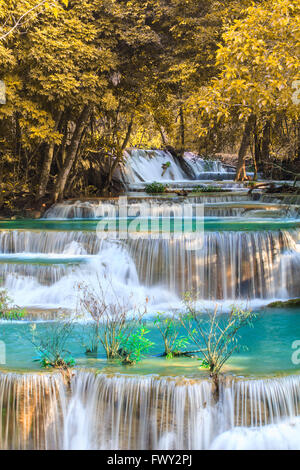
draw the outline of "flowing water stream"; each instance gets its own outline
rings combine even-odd
[[[127,151],[125,156],[126,160],[126,164],[122,171],[122,178],[126,185],[155,181],[159,181],[167,182],[176,181],[177,185],[180,181],[200,180],[224,179],[230,180],[234,178],[234,169],[224,166],[219,160],[204,160],[191,153],[186,152],[182,159],[176,158],[169,152],[160,150],[148,150],[132,149]],[[165,171],[163,171],[163,165],[169,165]]]
[[[230,301],[280,298],[284,299],[299,296],[299,274],[300,258],[298,241],[299,237],[299,229],[292,226],[288,229],[280,229],[278,225],[266,224],[271,230],[260,230],[264,223],[256,225],[253,231],[241,231],[238,222],[221,220],[217,223],[222,230],[205,232],[202,247],[198,250],[188,250],[185,235],[172,239],[156,239],[138,238],[134,240],[103,240],[98,238],[94,230],[73,230],[71,222],[69,231],[65,229],[68,224],[64,222],[64,230],[1,230],[0,235],[0,275],[10,294],[20,306],[52,308],[74,306],[76,301],[74,294],[74,285],[84,280],[93,284],[98,278],[108,279],[122,290],[122,295],[137,295],[140,300],[148,296],[154,306],[164,303],[167,297],[174,300],[191,288],[198,292],[198,299],[211,301],[220,300]]]
[[[2,416],[2,425],[0,433],[0,449],[7,449],[171,449],[225,449],[230,448],[299,449],[299,409],[300,403],[299,378],[291,376],[283,379],[261,380],[228,380],[220,384],[219,397],[215,396],[213,384],[207,380],[167,379],[151,377],[140,377],[96,375],[90,372],[77,372],[68,384],[61,375],[32,375],[0,374],[0,409]]]
[[[291,363],[291,343],[300,338],[299,308],[289,312],[283,309],[271,314],[261,308],[273,300],[300,297],[300,224],[297,200],[292,207],[289,201],[274,197],[254,198],[238,187],[233,192],[195,195],[186,199],[179,197],[149,197],[139,194],[128,196],[130,216],[125,225],[126,230],[134,223],[139,236],[119,239],[111,228],[106,239],[97,235],[97,224],[106,214],[107,222],[125,226],[116,199],[72,201],[54,205],[41,220],[4,220],[0,222],[0,277],[10,296],[17,305],[37,312],[37,328],[46,328],[46,323],[40,322],[49,311],[54,319],[58,308],[73,314],[78,303],[77,284],[83,282],[91,286],[104,285],[107,297],[117,295],[133,307],[147,303],[149,328],[153,330],[153,314],[181,309],[182,293],[192,289],[196,292],[200,307],[212,309],[217,303],[226,310],[237,303],[255,308],[263,318],[253,332],[243,336],[250,348],[248,352],[232,358],[220,383],[218,394],[196,361],[182,360],[166,363],[166,359],[148,358],[129,372],[136,376],[122,374],[122,366],[109,364],[100,356],[93,359],[83,358],[78,346],[79,326],[71,342],[79,368],[71,379],[60,374],[39,374],[37,364],[32,362],[34,350],[25,344],[27,322],[0,323],[0,340],[7,345],[7,361],[0,376],[0,449],[12,449],[189,449],[272,448],[299,449],[300,420],[299,415],[300,375],[270,378],[276,374],[298,374],[298,368]],[[183,163],[165,152],[132,150],[128,155],[128,162],[121,175],[126,185],[142,185],[153,180],[185,185],[203,179],[232,179],[232,170],[218,162],[208,162],[186,154]],[[184,215],[185,202],[198,206],[204,204],[203,232],[197,234],[197,217]],[[144,221],[162,229],[163,237],[141,237]],[[197,249],[191,249],[187,234],[182,232],[182,223],[186,223],[201,241]],[[164,222],[171,219],[168,233],[164,231]],[[162,164],[171,163],[162,176]]]

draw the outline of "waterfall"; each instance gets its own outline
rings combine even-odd
[[[161,150],[150,150],[132,149],[125,152],[125,164],[121,171],[124,183],[128,185],[137,183],[158,181],[159,182],[178,181],[219,179],[234,179],[235,171],[223,165],[220,161],[214,160],[205,160],[191,153],[186,153],[182,159],[174,157],[171,153]],[[165,170],[163,169],[165,164],[169,165]]]
[[[94,232],[71,231],[67,232],[0,231],[0,257],[4,258],[0,266],[0,274],[8,291],[19,305],[73,308],[76,302],[74,287],[76,283],[85,281],[94,285],[98,279],[105,281],[110,279],[116,289],[120,289],[128,298],[133,295],[141,302],[147,297],[153,302],[153,306],[169,301],[176,301],[187,290],[195,289],[200,300],[233,300],[266,299],[296,297],[300,295],[299,287],[300,257],[297,244],[299,235],[296,231],[222,232],[205,232],[203,248],[197,251],[188,251],[184,236],[170,240],[158,239],[141,239],[122,241],[112,241],[100,240]]]
[[[0,415],[2,419],[0,430],[0,449],[167,449],[254,448],[268,448],[299,449],[299,442],[296,438],[299,427],[300,395],[300,377],[255,380],[221,379],[218,400],[214,392],[214,386],[210,380],[196,379],[122,376],[109,376],[92,372],[76,371],[69,384],[60,374],[0,374]]]
[[[126,377],[119,376],[111,377],[82,373],[77,375],[73,384],[73,392],[71,402],[71,410],[79,404],[86,422],[83,426],[84,430],[88,429],[88,440],[90,448],[115,449],[173,449],[204,448],[208,446],[213,433],[212,386],[209,381],[196,381],[191,387],[188,380],[182,379],[176,381],[165,378],[158,379],[151,377]],[[64,448],[72,448],[73,425],[69,432],[65,433]]]
[[[294,194],[278,194],[274,193],[276,194],[262,194],[260,198],[261,202],[269,202],[273,203],[274,202],[289,205],[293,205],[300,206],[300,195]]]
[[[100,200],[88,201],[69,201],[53,205],[46,213],[44,217],[47,219],[61,220],[68,219],[97,219],[103,217],[104,212],[109,216],[114,217],[118,215],[118,200],[109,200],[104,202]],[[191,204],[205,204],[204,211],[204,215],[223,216],[236,216],[241,214],[244,208],[228,208],[228,203],[235,203],[247,202],[251,200],[248,194],[225,194],[227,195],[211,196],[204,195],[200,196],[191,196],[185,201]],[[182,214],[182,201],[177,199],[169,201],[164,198],[159,199],[154,197],[149,201],[145,200],[141,201],[133,198],[127,199],[131,214],[139,214],[141,207],[141,203],[148,202],[149,210],[153,214],[163,209],[169,213],[171,208],[174,213]],[[217,210],[210,206],[214,204],[219,206],[223,204],[225,207],[218,207]]]
[[[299,295],[299,254],[297,250],[295,239],[298,235],[285,231],[281,232],[205,232],[203,249],[196,251],[190,251],[186,250],[184,239],[170,240],[137,240],[129,241],[130,252],[135,262],[140,281],[147,285],[163,285],[172,291],[181,294],[190,289],[194,289],[198,294],[198,298],[211,300],[220,299],[263,299]]]
[[[1,420],[0,433],[0,449],[26,450],[51,449],[59,448],[61,439],[61,431],[64,421],[63,417],[66,412],[67,403],[66,388],[61,374],[50,375],[26,374],[22,375],[11,373],[8,374],[0,373],[0,416]]]
[[[222,400],[225,406],[224,416],[232,416],[228,419],[231,423],[230,429],[223,431],[215,438],[210,447],[213,450],[300,450],[300,445],[299,441],[300,423],[299,413],[300,409],[300,400],[299,377],[292,376],[279,379],[236,381],[232,382],[231,387],[222,388]]]
[[[70,254],[72,237],[77,242],[72,245],[75,252],[79,251],[78,243],[82,251],[88,248],[94,256],[81,255],[82,262],[78,263],[78,256],[76,261],[62,265],[52,264],[48,265],[38,264],[25,266],[21,264],[12,265],[3,263],[1,267],[1,273],[6,274],[4,286],[17,304],[23,306],[53,308],[67,308],[75,309],[78,299],[77,284],[84,282],[98,289],[100,280],[103,289],[110,296],[114,296],[112,290],[127,302],[131,304],[130,298],[134,295],[135,301],[144,304],[147,294],[140,285],[135,265],[126,248],[119,243],[101,241],[97,238],[95,233],[83,232],[71,232],[63,233],[60,240],[57,232],[48,232],[44,239],[35,236],[35,232],[23,232],[20,240],[13,235],[11,243],[3,244],[14,252],[16,248],[20,249],[20,256],[22,256],[22,243],[34,250],[53,253],[55,249],[59,252],[54,256],[56,257],[66,249]],[[10,267],[15,265],[15,269]]]
[[[55,231],[32,231],[4,230],[0,232],[0,254],[10,254],[25,253],[64,254],[68,253],[76,254],[80,253],[85,254],[95,254],[100,251],[101,241],[97,236],[95,232],[81,231],[63,231],[59,232]]]

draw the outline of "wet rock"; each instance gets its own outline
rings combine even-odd
[[[300,298],[296,298],[294,299],[290,299],[286,301],[276,301],[271,303],[267,305],[267,308],[287,308],[300,307]]]

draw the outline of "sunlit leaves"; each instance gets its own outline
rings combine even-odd
[[[207,115],[213,119],[229,119],[236,114],[240,120],[245,120],[253,111],[257,116],[268,112],[274,116],[279,112],[283,111],[292,116],[299,115],[299,109],[292,100],[293,92],[292,84],[299,77],[300,71],[300,6],[297,0],[280,0],[272,1],[268,0],[249,7],[243,12],[242,18],[234,21],[227,28],[223,36],[223,41],[219,46],[216,56],[217,65],[220,69],[220,74],[203,93],[193,96],[190,102],[190,106],[199,106],[203,116]]]

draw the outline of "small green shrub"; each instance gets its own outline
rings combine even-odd
[[[141,360],[148,352],[150,348],[154,345],[146,336],[150,331],[144,328],[146,327],[141,327],[134,332],[128,337],[124,335],[120,335],[120,348],[119,353],[123,364],[133,365]]]
[[[75,360],[71,357],[70,353],[66,348],[66,344],[74,329],[75,318],[70,318],[62,315],[54,322],[50,322],[46,324],[38,325],[34,323],[30,325],[30,331],[27,336],[28,340],[32,343],[38,353],[38,357],[34,361],[39,363],[44,368],[52,368],[67,369],[75,365]]]
[[[180,336],[180,330],[181,324],[180,320],[174,317],[166,316],[161,315],[163,314],[158,313],[154,321],[155,326],[157,327],[163,339],[164,345],[164,356],[169,359],[183,354],[186,346],[188,345],[189,341],[187,337]]]
[[[58,356],[53,358],[49,359],[47,351],[46,353],[41,353],[36,361],[40,363],[41,367],[46,368],[65,369],[70,368],[75,366],[75,361],[71,356],[69,357],[62,358]]]
[[[214,186],[210,185],[206,186],[202,185],[197,185],[199,186],[194,187],[192,191],[192,193],[202,192],[205,193],[215,193],[228,192],[228,189],[221,188],[218,186]]]
[[[94,326],[92,333],[89,337],[84,349],[86,353],[96,353],[98,349],[98,344],[101,344],[105,351],[107,359],[119,359],[119,352],[122,347],[121,342],[125,343],[131,337],[133,333],[141,324],[142,319],[146,312],[146,305],[143,305],[141,309],[137,306],[132,304],[130,300],[123,299],[115,290],[110,280],[105,287],[98,278],[98,285],[94,286],[82,283],[77,286],[79,295],[79,303],[81,311],[81,315],[87,315],[93,320]]]
[[[146,193],[149,194],[155,194],[164,193],[167,187],[168,186],[158,182],[152,182],[154,183],[147,184],[145,188]]]
[[[21,309],[16,306],[12,305],[12,300],[8,295],[6,290],[1,288],[0,293],[0,319],[7,320],[20,320],[24,317],[26,313],[26,309]]]

